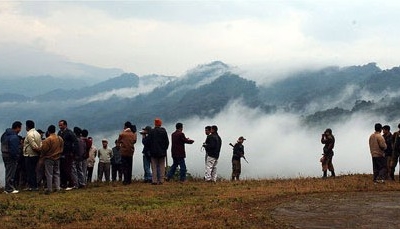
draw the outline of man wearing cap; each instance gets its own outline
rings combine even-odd
[[[231,180],[234,181],[235,179],[238,180],[240,179],[241,169],[241,159],[244,155],[244,150],[243,141],[246,140],[243,136],[242,136],[238,138],[237,142],[233,147],[232,166],[232,175]]]
[[[102,182],[103,175],[104,173],[105,179],[108,183],[110,180],[110,170],[111,158],[113,154],[112,149],[111,150],[108,146],[108,140],[106,139],[102,139],[102,149],[101,147],[98,151],[99,162],[98,167],[98,181]]]
[[[148,136],[149,140],[150,152],[151,157],[152,177],[152,185],[158,184],[162,184],[164,181],[165,170],[165,166],[167,151],[169,145],[169,141],[167,132],[166,132],[165,128],[161,127],[162,125],[162,120],[157,117],[154,121],[155,127],[151,130]]]
[[[141,130],[140,133],[142,136],[142,140],[143,148],[142,152],[143,156],[143,160],[144,178],[144,182],[147,183],[151,183],[152,181],[151,163],[150,148],[148,134],[151,132],[152,128],[151,126],[147,126]]]

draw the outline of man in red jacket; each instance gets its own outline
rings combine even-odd
[[[174,175],[177,167],[178,165],[180,168],[180,181],[183,182],[186,180],[186,170],[187,172],[185,161],[186,155],[185,148],[185,144],[191,144],[195,141],[185,137],[185,134],[181,131],[183,131],[183,124],[181,123],[177,123],[176,126],[176,130],[171,136],[172,145],[171,150],[173,161],[173,163],[167,175],[167,181],[171,179]]]

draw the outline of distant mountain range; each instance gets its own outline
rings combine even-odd
[[[0,86],[0,93],[16,93],[10,90],[15,85],[19,85],[19,89],[18,94],[22,94],[28,96],[38,95],[46,91],[61,87],[65,89],[77,88],[95,84],[106,79],[115,77],[123,73],[123,70],[116,68],[103,68],[85,64],[73,62],[68,60],[64,57],[47,51],[41,46],[24,45],[10,42],[12,43],[3,43],[0,47],[0,76],[2,83]],[[33,79],[34,88],[30,85],[32,77]],[[57,80],[59,82],[53,82]],[[42,83],[41,85],[38,81]]]
[[[400,110],[400,94],[397,89],[400,85],[400,67],[382,71],[374,62],[363,66],[337,67],[329,67],[315,71],[302,71],[269,85],[259,85],[234,73],[230,66],[220,61],[202,65],[190,70],[182,77],[155,75],[141,76],[131,73],[126,73],[89,86],[77,79],[72,80],[49,77],[27,77],[17,85],[5,80],[0,80],[0,118],[5,126],[17,119],[23,120],[32,119],[43,125],[54,123],[60,119],[66,119],[77,125],[96,131],[112,130],[119,129],[123,122],[130,120],[140,126],[150,124],[155,117],[160,117],[167,122],[176,122],[183,118],[198,117],[212,117],[232,102],[238,100],[250,109],[258,108],[267,114],[280,111],[294,113],[302,117],[305,124],[333,123],[360,112],[365,113],[378,114],[389,121],[398,119],[397,115]],[[33,88],[40,88],[40,92],[25,93]],[[7,85],[7,90],[3,89],[3,85]]]

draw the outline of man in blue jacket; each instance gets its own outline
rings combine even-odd
[[[15,194],[19,192],[19,191],[15,189],[14,184],[14,179],[19,157],[20,144],[20,139],[18,135],[22,127],[22,123],[19,121],[17,121],[12,124],[12,128],[8,128],[1,136],[1,147],[2,155],[5,167],[5,193],[10,193]]]

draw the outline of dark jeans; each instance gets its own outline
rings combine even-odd
[[[27,182],[26,178],[27,180],[25,165],[24,157],[22,156],[20,156],[17,162],[17,166],[14,179],[14,187],[17,189],[21,189],[25,187],[26,187]]]
[[[121,156],[122,165],[123,179],[123,184],[130,184],[132,179],[132,171],[133,157],[131,156]]]
[[[150,181],[151,183],[152,179],[151,164],[151,158],[145,155],[143,155],[143,162],[144,176],[144,180],[146,181]]]
[[[378,179],[385,179],[386,175],[386,161],[385,157],[372,157],[373,167],[373,177],[374,181]]]
[[[62,157],[60,160],[60,184],[62,188],[71,187],[75,187],[76,185],[74,182],[72,174],[73,159],[72,155],[67,155],[69,156]]]
[[[18,162],[10,157],[3,157],[3,160],[5,168],[5,191],[10,192],[12,192],[14,189],[15,191],[14,183],[14,179],[17,166]]]
[[[174,157],[173,159],[173,163],[168,173],[167,178],[169,179],[173,178],[174,175],[176,171],[177,166],[181,167],[180,168],[180,181],[185,181],[186,179],[186,171],[187,171],[185,162],[185,158],[178,158]]]
[[[25,164],[26,168],[27,178],[28,187],[32,189],[36,189],[38,188],[37,179],[36,168],[40,157],[36,156],[31,157],[27,156],[25,158]]]
[[[118,174],[118,181],[121,181],[122,179],[122,165],[120,164],[112,164],[111,167],[112,177],[112,181],[116,181],[117,179],[117,172]]]
[[[87,167],[87,183],[91,183],[92,182],[92,178],[93,172],[94,167]]]

